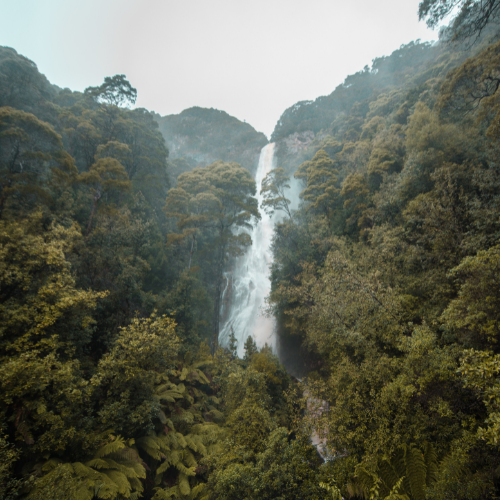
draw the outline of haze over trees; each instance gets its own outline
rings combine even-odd
[[[250,124],[242,122],[220,110],[195,107],[184,110],[177,115],[160,116],[155,115],[160,130],[170,151],[170,164],[174,184],[176,179],[181,173],[191,170],[197,166],[204,167],[216,161],[236,162],[253,174],[256,171],[260,150],[269,142],[264,134],[256,131]]]
[[[31,61],[0,46],[0,498],[5,499],[292,499],[496,499],[500,494],[500,353],[498,344],[500,308],[499,64],[500,40],[496,25],[496,2],[421,2],[420,16],[435,24],[455,7],[456,16],[438,44],[409,43],[350,77],[329,95],[285,110],[273,133],[277,165],[257,187],[251,174],[265,137],[223,112],[194,108],[164,119],[144,109],[130,109],[138,93],[124,75],[115,75],[81,93],[52,86]],[[274,230],[269,309],[277,317],[281,362],[267,345],[259,350],[250,336],[244,344],[245,356],[239,360],[234,332],[227,346],[217,345],[224,274],[252,242],[247,230],[260,219],[260,210],[281,211],[284,217]],[[325,463],[309,441],[313,432],[324,442],[328,459]],[[293,210],[292,180],[300,185],[298,210]],[[169,158],[168,136],[177,156]],[[263,195],[262,207],[257,206],[257,189]]]

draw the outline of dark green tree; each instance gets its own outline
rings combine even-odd
[[[89,87],[85,89],[84,94],[101,103],[111,104],[117,106],[125,104],[135,104],[137,96],[137,90],[131,86],[130,82],[126,79],[125,75],[122,74],[111,77],[105,77],[104,83],[97,87]]]

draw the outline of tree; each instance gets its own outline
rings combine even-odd
[[[106,294],[77,288],[67,255],[82,237],[75,224],[68,229],[52,223],[47,229],[41,213],[35,213],[23,222],[0,222],[0,340],[0,413],[8,424],[8,434],[25,443],[28,449],[24,449],[32,458],[50,451],[63,450],[72,445],[84,446],[91,441],[93,418],[89,415],[88,400],[88,382],[82,378],[77,358],[82,357],[91,339],[94,321],[91,315],[97,304]]]
[[[132,435],[153,429],[153,419],[159,415],[160,407],[154,395],[154,383],[157,370],[167,371],[172,368],[178,351],[179,340],[175,333],[175,324],[172,319],[164,316],[160,317],[153,313],[148,319],[135,318],[127,327],[121,329],[109,353],[101,358],[91,382],[97,395],[101,401],[99,415],[103,426],[111,427],[118,432]]]
[[[109,77],[105,77],[104,83],[97,87],[89,87],[85,89],[84,94],[101,103],[111,104],[117,106],[124,104],[135,104],[137,96],[137,90],[131,86],[130,81],[129,83],[124,74]]]
[[[8,107],[2,107],[0,111],[0,218],[8,198],[11,199],[15,193],[17,201],[25,202],[28,197],[37,200],[47,201],[50,197],[46,189],[47,182],[51,172],[51,167],[58,165],[57,160],[63,156],[61,136],[57,133],[51,125],[40,120],[32,114],[21,111]],[[19,204],[15,208],[19,211]]]
[[[319,469],[319,459],[315,449],[308,441],[306,436],[296,440],[291,440],[287,428],[279,427],[271,433],[263,443],[262,452],[257,454],[254,461],[247,461],[243,463],[231,463],[219,468],[210,477],[210,486],[214,493],[214,497],[223,500],[237,500],[245,498],[268,500],[278,499],[297,500],[310,500],[324,497],[318,480],[321,476]]]
[[[456,121],[476,112],[479,119],[489,125],[486,135],[493,139],[498,138],[500,134],[500,110],[498,89],[500,88],[500,42],[491,45],[474,57],[468,58],[462,65],[448,73],[440,90],[437,107],[443,120]]]
[[[86,235],[88,236],[92,229],[92,223],[99,203],[104,195],[111,195],[114,191],[119,192],[128,191],[130,188],[130,182],[127,174],[123,166],[118,160],[109,157],[98,159],[92,166],[89,171],[84,173],[80,176],[80,180],[91,187],[91,192],[93,196],[91,211],[87,226]]]
[[[249,172],[236,163],[226,163],[219,161],[204,168],[198,168],[179,176],[176,189],[169,192],[166,206],[167,214],[177,217],[182,228],[187,227],[188,231],[184,230],[183,234],[179,236],[181,240],[193,234],[202,226],[214,232],[214,304],[212,338],[212,352],[214,353],[218,342],[219,322],[224,266],[227,257],[240,255],[244,249],[251,244],[251,238],[247,232],[232,233],[234,228],[251,228],[252,217],[259,219],[258,203],[255,197],[256,190],[255,183]],[[171,211],[174,206],[178,207],[176,212]]]
[[[464,351],[459,371],[463,377],[466,387],[472,387],[484,397],[483,401],[488,413],[488,418],[485,420],[486,428],[479,427],[477,436],[481,439],[485,440],[488,444],[494,447],[500,447],[500,354],[495,355],[491,352],[478,351],[472,349]]]
[[[258,349],[256,344],[253,338],[249,335],[246,341],[245,340],[244,349],[245,353],[244,358],[246,361],[250,361],[252,358],[252,356],[258,352]]]
[[[348,486],[349,492],[352,496],[357,495],[373,498],[382,498],[386,500],[424,500],[426,496],[426,488],[436,481],[438,466],[437,455],[431,444],[426,443],[423,453],[417,447],[401,445],[391,457],[379,457],[375,466],[362,463],[357,465],[355,478]]]
[[[431,28],[437,27],[440,22],[449,15],[453,14],[450,28],[453,40],[461,40],[473,38],[477,40],[489,23],[497,23],[500,13],[500,0],[422,0],[419,5],[419,20],[425,19],[428,26]]]
[[[300,193],[300,197],[309,203],[308,208],[314,212],[330,215],[331,206],[337,197],[340,191],[336,185],[337,181],[338,170],[334,168],[334,162],[322,148],[316,153],[312,159],[301,164],[295,175],[296,178],[305,179],[306,183],[306,188]]]
[[[270,171],[262,181],[262,184],[260,193],[264,198],[261,206],[268,214],[272,216],[276,210],[281,210],[285,212],[291,220],[292,217],[290,209],[290,200],[286,198],[285,191],[290,188],[289,181],[289,177],[283,168],[279,167]]]

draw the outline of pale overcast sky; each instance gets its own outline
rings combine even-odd
[[[402,44],[419,38],[423,41],[437,39],[437,33],[427,29],[424,22],[418,22],[418,0],[122,0],[0,0],[0,45],[12,47],[35,62],[40,70],[56,85],[82,91],[88,86],[99,85],[107,75],[124,74],[138,91],[137,105],[165,115],[179,112],[191,106],[214,107],[246,121],[269,136],[283,111],[296,102],[328,94],[348,75],[360,70],[376,57],[388,55]]]

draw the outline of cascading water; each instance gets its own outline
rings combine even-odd
[[[270,266],[272,262],[272,253],[270,248],[274,225],[278,216],[271,217],[261,210],[261,220],[256,224],[251,232],[252,244],[244,255],[237,259],[233,271],[225,274],[226,284],[222,299],[223,306],[221,311],[222,325],[219,336],[220,345],[227,346],[232,329],[238,342],[238,356],[242,357],[244,353],[244,344],[248,336],[252,336],[259,348],[267,343],[275,353],[277,349],[275,327],[275,320],[265,315],[265,300],[270,290]],[[260,207],[262,200],[260,193],[261,182],[273,167],[275,143],[271,143],[262,148],[256,173],[257,199]]]

